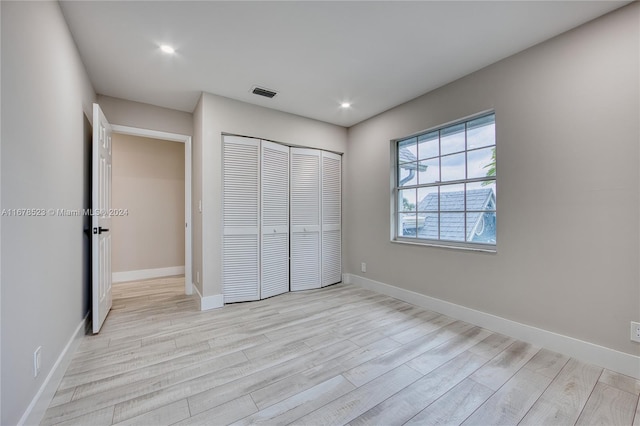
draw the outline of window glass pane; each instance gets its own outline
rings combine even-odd
[[[471,149],[494,145],[495,145],[495,115],[491,114],[468,122],[467,129],[467,149]]]
[[[433,159],[420,161],[418,167],[418,184],[426,184],[438,182],[440,180],[439,171],[439,161],[438,157]]]
[[[445,185],[440,187],[440,211],[465,211],[465,188],[464,184],[457,184],[455,185]]]
[[[475,213],[467,213],[467,242],[480,243],[495,244],[496,240],[496,216],[495,212],[479,212]]]
[[[462,123],[457,125],[448,127],[441,130],[441,155],[444,155],[465,150],[465,125],[466,124]]]
[[[417,226],[418,226],[416,213],[398,213],[398,235],[404,237],[416,237]]]
[[[495,176],[495,147],[491,147],[467,152],[467,165],[468,169],[467,174],[467,178],[469,179],[481,177]]]
[[[438,195],[439,189],[438,185],[433,187],[428,187],[418,188],[418,211],[438,211]]]
[[[416,188],[413,189],[399,190],[398,203],[398,210],[402,212],[410,212],[416,210]]]
[[[418,159],[425,159],[439,156],[439,149],[438,130],[418,137]]]
[[[439,235],[438,222],[439,217],[438,213],[424,213],[420,214],[424,219],[422,226],[418,228],[417,236],[420,238],[430,239],[437,240]]]
[[[440,128],[418,136],[406,138],[397,142],[396,226],[397,237],[492,245],[496,245],[496,199],[495,114],[489,114],[465,122]]]
[[[441,179],[443,182],[447,181],[456,180],[460,180],[465,178],[465,152],[457,154],[441,157]]]
[[[478,210],[496,210],[496,186],[495,181],[485,181],[481,182],[468,183],[466,186],[466,195],[467,211]]]
[[[398,165],[398,187],[413,185],[417,185],[417,175],[416,170],[418,167],[418,163],[407,163]]]
[[[465,242],[465,213],[440,213],[440,239],[443,240]]]
[[[414,137],[398,142],[398,162],[401,163],[416,161],[417,159],[417,139],[418,138]]]

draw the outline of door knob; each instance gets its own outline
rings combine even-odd
[[[109,230],[108,228],[98,227],[99,228],[94,227],[93,230],[93,234],[100,234],[104,233],[109,232]]]

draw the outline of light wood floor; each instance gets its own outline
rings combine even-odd
[[[284,294],[264,301],[230,305],[207,312],[199,312],[194,299],[183,295],[183,278],[168,278],[114,285],[114,306],[100,334],[84,338],[44,418],[43,424],[109,425],[114,424],[201,424],[212,425],[237,424],[388,425],[476,424],[571,425],[575,424],[640,425],[640,381],[459,321],[368,291],[342,284],[319,290]]]

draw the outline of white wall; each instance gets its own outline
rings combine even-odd
[[[629,341],[629,320],[640,321],[640,230],[639,119],[640,115],[639,16],[640,5],[635,3],[350,128],[349,137],[345,214],[349,224],[345,234],[347,257],[345,271],[474,309],[634,355],[640,354],[640,345]],[[495,109],[498,165],[498,236],[497,255],[390,243],[390,140],[489,109]],[[360,262],[368,262],[367,274],[360,273]]]
[[[192,280],[197,292],[201,295],[203,294],[202,279],[202,249],[203,245],[202,230],[202,214],[199,208],[201,204],[202,197],[203,149],[202,143],[203,139],[203,127],[204,123],[203,110],[203,97],[202,95],[193,113],[193,125],[194,129],[192,143],[192,201],[192,225],[194,230],[192,240]]]
[[[87,121],[95,96],[57,2],[1,2],[2,60],[2,135],[1,191],[3,208],[51,208],[80,209],[84,207],[87,181],[85,169]],[[1,358],[2,424],[16,424],[25,411],[88,310],[88,283],[83,281],[83,217],[6,217],[2,218],[1,300],[2,352]],[[33,377],[32,365],[33,351],[42,345],[42,370],[37,378]]]
[[[200,272],[202,285],[197,287],[205,297],[222,294],[221,277],[222,215],[222,133],[228,133],[249,136],[295,145],[323,149],[343,153],[347,150],[347,133],[345,128],[233,100],[204,92],[194,114],[196,122],[201,123],[202,135],[196,133],[194,139],[194,162],[201,161],[200,170],[194,167],[194,179],[202,178],[201,188],[194,187],[194,225],[195,235],[202,234],[202,247],[194,247],[194,267],[193,276]],[[196,219],[198,199],[203,201],[202,217]],[[347,167],[347,157],[343,156],[343,168]],[[198,272],[195,265],[202,265],[202,270]],[[202,155],[201,159],[195,155]]]
[[[127,209],[127,215],[117,215],[112,218],[112,269],[113,273],[185,266],[185,180],[184,143],[168,141],[114,133],[112,139],[113,168],[112,173],[112,206],[116,209]]]

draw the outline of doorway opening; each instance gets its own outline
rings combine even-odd
[[[113,208],[114,218],[113,282],[132,281],[184,274],[184,294],[191,295],[193,290],[191,274],[192,269],[191,166],[191,136],[117,125],[112,125],[115,152],[119,149],[125,155],[129,154],[139,162],[133,167],[126,167],[122,176],[117,175],[117,157],[114,162],[114,181]],[[146,158],[145,152],[154,154]]]

